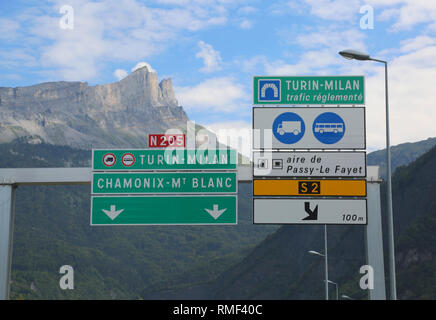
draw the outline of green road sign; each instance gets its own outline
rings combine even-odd
[[[237,172],[179,172],[139,173],[122,173],[93,173],[92,182],[92,194],[127,194],[186,193],[237,193]]]
[[[236,170],[237,164],[236,151],[233,149],[219,149],[215,150],[209,149],[202,150],[196,149],[158,149],[154,150],[142,149],[117,150],[111,149],[102,150],[96,148],[92,153],[92,169],[95,171],[121,171],[125,170],[134,171],[161,170]]]
[[[103,197],[104,196],[91,197],[91,225],[190,225],[215,224],[237,224],[237,195],[223,195],[221,196],[146,196],[141,197],[135,196]]]
[[[307,105],[311,104],[320,105],[341,105],[364,104],[364,76],[255,76],[253,79],[253,104],[258,105],[274,104],[275,105]]]

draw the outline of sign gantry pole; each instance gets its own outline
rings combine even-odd
[[[0,300],[5,300],[9,299],[11,268],[12,257],[13,229],[13,224],[15,196],[15,192],[16,186],[12,184],[0,184]]]
[[[325,245],[324,249],[324,253],[325,257],[324,256],[325,264],[325,294],[326,300],[329,300],[329,296],[328,283],[329,279],[328,272],[328,254],[327,235],[327,224],[325,224],[324,227],[324,245]]]
[[[22,185],[90,185],[92,178],[92,168],[10,168],[6,169],[0,169],[0,300],[8,299],[9,296],[10,276],[13,240],[13,225],[15,194],[16,187]],[[369,206],[370,216],[375,215],[370,220],[367,227],[367,248],[369,255],[369,259],[368,263],[374,265],[375,277],[375,287],[381,295],[378,299],[384,299],[384,274],[379,270],[383,270],[383,247],[381,244],[381,221],[379,200],[380,202],[378,181],[373,181],[373,172],[376,167],[367,167],[369,188],[368,189],[368,200],[370,204],[378,202],[378,206],[374,209]],[[252,166],[245,166],[237,165],[238,183],[251,183],[253,179],[252,170]],[[220,208],[215,211],[213,207],[210,207],[212,214],[219,214]],[[380,267],[376,267],[375,259],[380,262]],[[374,184],[378,186],[374,193],[372,187]],[[120,209],[114,208],[114,214]],[[312,212],[315,211],[313,207],[308,211]],[[373,235],[380,235],[375,239]],[[112,210],[110,207],[104,209]],[[376,197],[375,200],[373,197],[375,193]],[[371,299],[376,298],[371,295]],[[374,295],[376,290],[373,290]]]

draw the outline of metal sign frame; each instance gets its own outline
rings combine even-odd
[[[361,179],[306,179],[302,178],[296,179],[290,179],[286,178],[282,179],[270,178],[266,179],[258,178],[253,178],[252,191],[253,197],[287,197],[292,198],[313,197],[321,199],[325,197],[328,198],[359,198],[367,196],[367,182],[365,178]],[[358,182],[364,185],[364,195],[329,195],[312,193],[302,194],[273,194],[263,195],[255,194],[255,181],[276,181],[279,183],[293,182],[297,183],[302,182],[320,182],[320,189],[323,182],[329,183],[333,182],[337,182],[346,184],[348,182]]]
[[[253,177],[266,177],[271,178],[275,177],[280,178],[291,178],[295,177],[295,179],[308,178],[325,178],[329,179],[334,178],[365,178],[367,175],[367,164],[366,151],[352,151],[348,150],[344,151],[273,151],[267,151],[253,151],[253,169],[252,173]],[[273,160],[274,155],[282,154],[283,155],[308,155],[311,157],[317,155],[324,155],[328,154],[340,156],[346,154],[360,154],[363,158],[363,167],[364,173],[361,175],[348,176],[346,175],[301,175],[271,175],[255,174],[255,167],[256,165],[255,160],[259,158],[254,156],[257,154],[261,154],[263,155],[267,154],[271,154],[271,160]],[[283,163],[284,168],[285,167],[286,163]]]
[[[96,196],[117,195],[115,196],[128,195],[149,195],[153,196],[154,194],[165,195],[173,195],[177,194],[192,195],[198,195],[205,194],[203,195],[234,194],[238,194],[238,178],[237,171],[216,171],[210,172],[200,171],[202,172],[194,171],[180,171],[170,172],[164,171],[166,172],[93,172],[91,180],[91,195]],[[235,182],[235,191],[216,191],[210,192],[206,191],[190,192],[179,191],[163,192],[108,192],[94,193],[94,179],[95,175],[103,175],[101,174],[110,175],[116,175],[123,174],[127,176],[130,175],[151,175],[149,176],[158,175],[166,175],[170,176],[179,174],[180,175],[198,175],[219,174],[225,174],[234,175],[234,179],[232,179],[232,182]]]
[[[339,226],[348,225],[355,225],[368,226],[368,202],[366,198],[348,199],[315,198],[311,197],[287,198],[282,197],[278,198],[266,197],[260,197],[254,198],[253,196],[253,216],[252,220],[253,224],[260,225],[272,225],[270,224],[277,225],[341,225]],[[326,201],[352,201],[356,200],[365,201],[365,223],[354,223],[350,222],[342,223],[337,223],[315,222],[303,222],[299,223],[291,222],[264,222],[260,223],[255,221],[255,200],[263,200],[286,201],[292,200],[299,201],[321,201],[319,200]]]
[[[231,148],[223,149],[198,149],[168,148],[139,149],[138,148],[126,149],[121,149],[113,148],[111,149],[92,149],[91,154],[91,170],[96,172],[109,171],[114,171],[112,172],[121,171],[136,171],[140,172],[144,171],[229,171],[233,171],[237,170],[238,165],[237,164],[238,156],[236,150]],[[113,151],[121,151],[126,153],[137,152],[145,152],[156,153],[168,151],[176,153],[182,152],[186,152],[186,153],[195,151],[197,156],[197,151],[201,152],[208,151],[216,150],[219,155],[221,150],[221,152],[229,152],[229,163],[224,165],[222,164],[205,164],[204,168],[191,168],[188,166],[203,166],[198,164],[190,165],[186,163],[183,164],[182,167],[164,168],[136,168],[128,167],[118,168],[114,168],[114,164],[110,167],[104,168],[94,168],[94,161],[95,151],[106,151],[109,153],[113,153]],[[208,168],[208,166],[223,166],[223,168]],[[233,165],[232,160],[236,160]],[[116,160],[121,162],[121,158],[118,160]],[[138,162],[138,159],[134,160]],[[230,159],[234,157],[233,154],[235,159]]]
[[[94,227],[105,226],[198,226],[209,226],[232,225],[238,225],[238,194],[220,194],[218,195],[191,195],[190,197],[199,199],[204,198],[235,198],[235,223],[171,223],[132,223],[134,224],[126,223],[102,224],[94,224],[92,219],[93,209],[93,200],[96,198],[111,198],[109,197],[91,196],[90,215],[90,226]],[[173,198],[171,199],[180,198],[186,198],[182,195],[159,195],[153,196],[151,195],[146,197],[137,195],[129,196],[123,195],[116,198],[147,198],[151,199],[156,198]],[[203,213],[206,215],[209,213],[205,212]]]
[[[0,168],[0,187],[5,188],[6,192],[0,193],[0,215],[8,219],[13,219],[14,215],[15,188],[21,185],[81,185],[90,184],[92,171],[92,168]],[[383,262],[383,249],[381,233],[381,216],[380,199],[379,195],[380,191],[380,179],[378,175],[378,167],[371,166],[367,168],[368,176],[368,189],[372,189],[368,194],[368,203],[374,203],[374,205],[369,207],[367,205],[367,210],[373,211],[370,216],[374,218],[370,221],[365,229],[367,235],[366,239],[367,263],[373,265],[380,262],[375,269],[376,275],[375,287],[370,292],[370,299],[386,299]],[[10,270],[12,255],[13,224],[10,222],[10,228],[5,228],[5,232],[0,233],[0,242],[10,247],[0,251],[0,263],[3,263],[5,267],[1,268],[0,277],[0,300],[5,300],[9,298],[10,276]],[[250,166],[238,166],[238,181],[250,183],[252,179],[251,170]],[[372,237],[373,233],[379,236],[376,238]],[[379,197],[373,198],[374,195]]]
[[[341,76],[335,75],[308,75],[300,76],[278,75],[256,75],[252,77],[252,93],[253,91],[252,99],[252,103],[254,106],[267,105],[289,105],[287,106],[296,105],[327,105],[331,106],[338,105],[345,105],[349,106],[354,105],[365,105],[366,98],[365,75],[339,75]],[[255,98],[255,94],[259,95],[259,90],[255,93],[255,78],[265,78],[257,80],[282,80],[279,78],[327,78],[329,77],[334,78],[339,79],[337,78],[356,77],[362,77],[363,79],[362,83],[363,85],[362,91],[363,95],[363,101],[360,103],[345,103],[342,101],[339,103],[286,103],[274,101],[264,101],[256,103]]]
[[[321,107],[270,107],[252,107],[252,128],[253,132],[252,139],[252,147],[253,151],[278,150],[349,150],[357,150],[361,151],[366,149],[366,108],[361,106],[357,107]],[[282,146],[273,146],[273,141],[271,147],[260,146],[264,138],[262,135],[264,130],[270,130],[264,128],[260,129],[255,127],[255,121],[254,116],[255,114],[255,110],[280,110],[280,112],[286,112],[287,109],[294,109],[295,111],[314,110],[325,110],[325,112],[336,110],[340,112],[344,110],[363,110],[363,117],[362,121],[363,125],[363,135],[362,140],[363,144],[362,146],[352,147],[331,146],[327,144],[317,143],[317,146],[311,146],[307,147],[301,146],[295,146],[291,144],[287,145],[279,142]],[[256,135],[260,140],[257,146],[256,142],[255,144]],[[255,129],[260,131],[259,135],[255,134]],[[297,143],[301,145],[302,142],[298,141]],[[303,137],[300,139],[304,139],[304,135]],[[272,136],[274,134],[271,132]]]

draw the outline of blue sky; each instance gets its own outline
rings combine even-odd
[[[48,81],[87,81],[90,85],[111,83],[128,74],[137,63],[146,62],[158,73],[159,79],[171,77],[179,100],[191,119],[213,130],[224,128],[243,130],[251,127],[252,76],[260,75],[366,75],[367,133],[368,151],[384,147],[384,77],[382,64],[344,60],[336,53],[341,50],[351,48],[369,52],[372,56],[389,61],[392,144],[411,142],[436,136],[434,121],[436,117],[436,91],[433,84],[436,74],[436,0],[296,0],[292,1],[228,0],[167,0],[139,1],[131,0],[109,1],[63,0],[57,1],[0,1],[0,86],[12,87],[25,86]],[[63,15],[59,9],[67,4],[74,10],[74,29],[61,28],[60,21]],[[373,9],[373,28],[362,28],[361,21],[368,12],[365,8]]]

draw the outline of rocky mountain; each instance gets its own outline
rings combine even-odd
[[[118,82],[101,85],[89,86],[87,82],[49,82],[26,87],[18,87],[14,88],[0,87],[0,142],[9,142],[17,138],[32,136],[32,142],[42,141],[56,145],[65,145],[83,149],[117,147],[145,147],[148,133],[163,133],[169,128],[186,129],[187,116],[182,107],[178,105],[173,89],[171,79],[164,79],[159,84],[157,73],[148,71],[147,67],[142,67]]]

